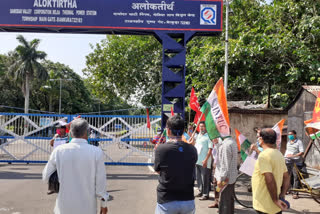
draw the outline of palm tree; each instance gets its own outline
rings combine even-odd
[[[39,45],[40,41],[39,39],[35,39],[29,42],[21,35],[17,35],[17,40],[21,43],[15,50],[14,54],[17,60],[11,64],[9,68],[9,73],[13,76],[15,80],[20,82],[22,91],[24,95],[25,99],[25,113],[28,113],[29,107],[30,85],[30,81],[35,77],[41,80],[48,80],[48,74],[46,70],[39,62],[39,60],[44,60],[47,54],[45,52],[39,51],[37,49]]]

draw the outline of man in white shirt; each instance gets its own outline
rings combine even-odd
[[[43,180],[48,181],[53,172],[57,171],[59,179],[60,186],[54,211],[55,214],[97,214],[97,197],[101,203],[101,213],[106,214],[108,210],[107,207],[108,194],[106,190],[106,174],[104,162],[104,153],[100,148],[88,144],[88,130],[89,126],[86,120],[80,118],[73,121],[71,125],[71,135],[73,138],[71,142],[67,144],[60,145],[53,151],[47,164],[43,171]]]
[[[57,130],[57,134],[55,134],[53,138],[50,140],[50,144],[54,149],[58,146],[63,144],[68,143],[69,139],[68,134],[66,132],[66,127],[67,123],[66,122],[61,120],[60,122],[59,120],[57,127],[56,125]]]

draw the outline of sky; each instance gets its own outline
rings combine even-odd
[[[90,44],[94,45],[99,42],[107,36],[103,35],[79,34],[58,34],[36,33],[14,33],[0,32],[0,54],[6,54],[10,51],[15,49],[19,44],[16,39],[17,35],[22,35],[29,41],[36,38],[40,39],[41,41],[38,49],[47,53],[47,59],[48,59],[54,62],[59,62],[69,66],[72,69],[81,76],[83,76],[82,70],[86,67],[85,65],[86,61],[85,56],[94,50],[90,49]]]

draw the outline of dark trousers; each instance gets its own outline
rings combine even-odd
[[[233,214],[234,212],[234,192],[235,184],[229,184],[220,192],[219,205],[219,214]]]
[[[197,184],[200,192],[205,196],[209,196],[210,184],[210,176],[211,170],[207,168],[203,168],[202,166],[198,165],[196,165],[196,172]]]
[[[268,213],[261,212],[257,210],[254,210],[259,214],[266,214]],[[275,214],[282,214],[282,211],[279,212]]]
[[[296,162],[293,160],[289,160],[291,161],[287,161],[286,163],[288,171],[289,175],[290,173],[290,179],[293,175],[293,181],[292,188],[296,189],[300,188],[300,184],[299,177],[298,173],[295,167],[294,168],[294,163],[296,163],[298,170],[299,168],[300,173],[303,168],[303,164],[300,162]],[[293,193],[297,193],[295,192],[293,191]]]

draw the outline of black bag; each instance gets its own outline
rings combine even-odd
[[[57,171],[56,171],[50,176],[48,186],[49,191],[51,191],[55,193],[58,193],[59,191],[59,180]]]

